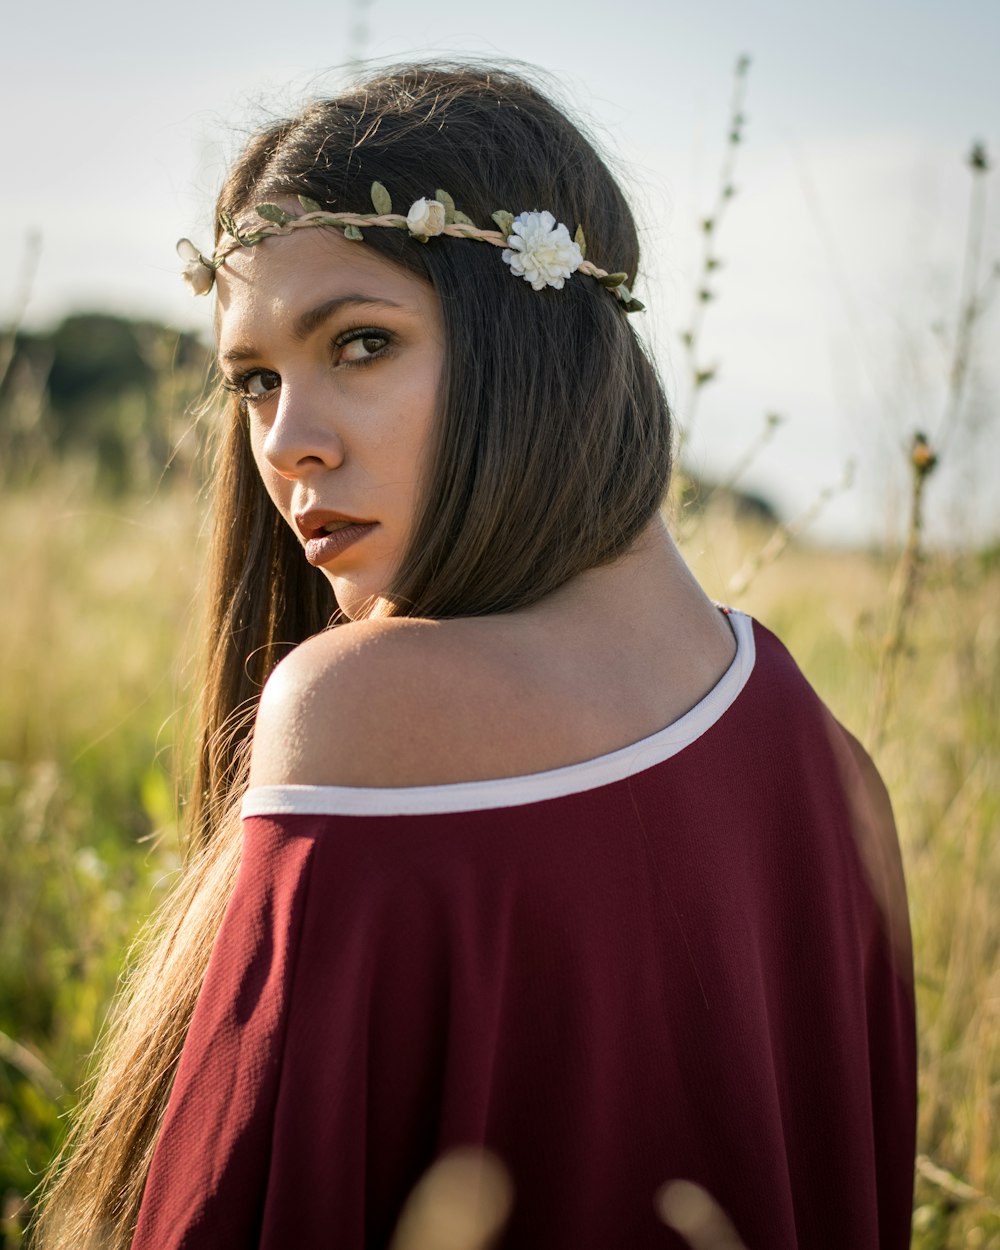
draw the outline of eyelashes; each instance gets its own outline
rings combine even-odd
[[[394,336],[387,330],[369,326],[358,326],[347,329],[336,337],[331,344],[335,367],[353,369],[372,365],[384,357],[391,348]],[[273,370],[257,367],[231,376],[224,375],[222,384],[225,390],[236,395],[242,408],[263,402],[279,389],[281,384],[280,374]],[[358,354],[352,347],[357,343],[365,354]]]
[[[232,378],[226,377],[223,383],[224,389],[238,396],[242,405],[256,403],[263,399],[273,390],[280,386],[280,376],[270,370],[258,369],[252,369],[236,375]],[[257,382],[264,379],[274,379],[273,383],[266,385],[262,392],[256,392],[250,388]]]

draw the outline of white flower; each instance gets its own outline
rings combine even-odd
[[[207,264],[199,251],[189,239],[181,239],[177,244],[178,255],[184,260],[183,278],[191,287],[194,294],[199,295],[207,294],[212,288],[215,278],[214,268]]]
[[[537,212],[522,212],[514,220],[508,240],[509,248],[503,251],[502,258],[511,267],[512,273],[531,283],[534,290],[541,290],[546,284],[561,290],[565,281],[582,263],[583,257],[578,244],[571,239],[566,226],[557,222],[549,211]]]
[[[410,234],[422,238],[440,235],[446,224],[446,212],[444,204],[438,201],[421,198],[411,205],[406,221]]]

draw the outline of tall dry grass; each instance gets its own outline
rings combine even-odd
[[[90,475],[67,466],[28,489],[6,493],[0,500],[0,665],[0,851],[5,869],[0,876],[0,1201],[0,1245],[19,1245],[22,1199],[33,1187],[65,1125],[62,1117],[72,1103],[139,920],[151,910],[178,864],[174,779],[184,738],[185,669],[197,565],[199,510],[190,492],[111,501],[92,491]]]

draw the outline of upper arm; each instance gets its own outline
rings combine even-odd
[[[844,769],[844,777],[852,818],[852,833],[873,894],[877,902],[887,930],[904,967],[912,967],[912,949],[905,882],[901,852],[889,794],[872,760],[860,742],[841,725],[850,763]]]
[[[276,668],[263,689],[255,725],[250,777],[250,786],[293,784],[360,786],[402,786],[435,783],[461,758],[463,736],[455,725],[456,689],[461,687],[454,651],[441,637],[440,623],[393,618],[354,622],[314,636],[296,647]]]

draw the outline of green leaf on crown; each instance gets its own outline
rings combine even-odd
[[[363,234],[359,227],[353,224],[347,224],[344,229],[344,238],[351,241],[363,241]]]
[[[598,278],[598,282],[602,285],[608,288],[612,288],[621,287],[628,277],[627,273],[621,272],[614,272]]]
[[[511,234],[514,220],[514,215],[506,210],[496,210],[491,215],[492,220],[496,223],[503,235],[507,238]]]
[[[321,212],[322,208],[318,201],[308,196],[300,194],[297,197],[302,208],[308,213]]]
[[[585,260],[587,251],[585,236],[582,225],[578,225],[574,237],[574,241],[579,247],[582,256]]]
[[[264,203],[256,206],[255,211],[258,217],[274,223],[278,225],[285,225],[289,219],[289,215],[281,207],[276,204],[270,203]]]
[[[617,286],[614,291],[615,294],[623,304],[625,311],[629,313],[643,311],[645,310],[645,305],[637,299],[633,297],[629,288],[622,283]]]
[[[371,197],[372,203],[376,211],[380,215],[388,215],[392,213],[392,205],[391,198],[388,191],[382,183],[378,181],[373,181],[371,188]]]
[[[475,224],[469,216],[462,212],[456,210],[453,216],[454,223],[467,224],[473,227]]]
[[[448,193],[441,189],[436,189],[434,198],[442,204],[445,208],[445,216],[446,224],[451,224],[455,221],[456,207],[453,197]]]

